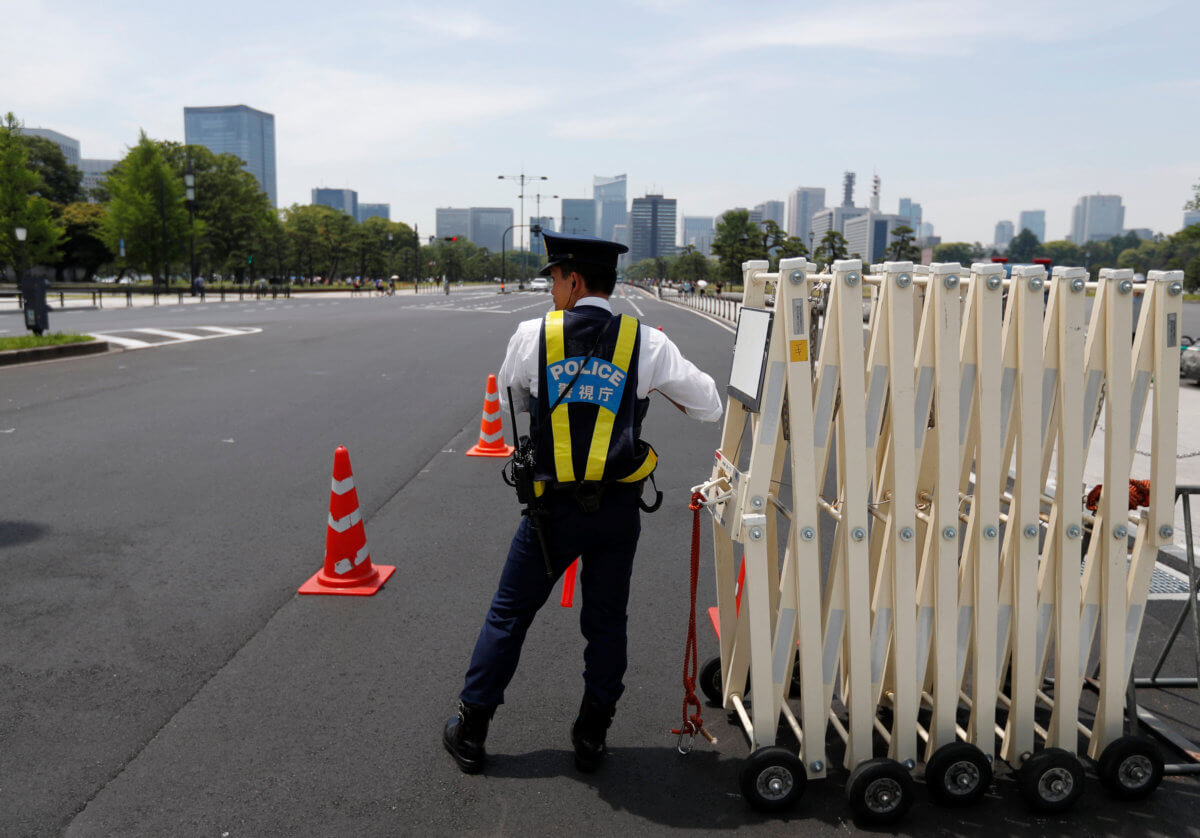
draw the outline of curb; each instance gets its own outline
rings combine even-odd
[[[90,355],[103,353],[109,351],[109,344],[105,341],[92,341],[12,350],[0,351],[0,366],[5,366],[49,360],[60,358]]]

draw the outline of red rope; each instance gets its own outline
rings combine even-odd
[[[699,568],[700,538],[700,513],[704,496],[699,492],[694,492],[688,508],[694,512],[691,545],[690,568],[690,592],[691,604],[687,639],[685,649],[682,681],[685,691],[682,707],[682,723],[680,728],[671,730],[672,734],[694,736],[698,733],[704,732],[703,723],[700,713],[700,702],[695,693],[698,675],[698,656],[696,626],[697,591]],[[689,707],[695,707],[695,713],[689,716]]]

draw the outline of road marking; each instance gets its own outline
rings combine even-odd
[[[188,332],[148,328],[114,330],[114,333],[104,332],[87,333],[95,338],[113,343],[127,350],[139,349],[227,337],[260,333],[263,329],[256,327],[243,327],[233,328],[209,326],[186,327],[186,328],[206,330],[207,334],[196,334]],[[147,341],[125,335],[138,334],[169,338],[164,341]]]

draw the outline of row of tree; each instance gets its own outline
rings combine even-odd
[[[150,275],[156,283],[195,276],[236,281],[264,277],[276,280],[293,277],[334,279],[399,276],[403,280],[447,276],[451,279],[528,276],[537,257],[525,251],[500,255],[465,241],[437,241],[421,246],[415,226],[375,217],[359,222],[343,212],[319,205],[295,205],[277,212],[255,178],[233,154],[215,154],[205,147],[149,139],[144,133],[92,194],[83,195],[79,169],[68,164],[57,144],[22,132],[20,122],[9,112],[0,125],[0,231],[0,274],[11,278],[20,267],[53,268],[59,281],[69,277],[90,281],[99,273]],[[21,245],[9,231],[25,227],[28,239]],[[195,190],[189,202],[184,179],[191,174]]]

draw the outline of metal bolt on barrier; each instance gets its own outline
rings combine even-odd
[[[1030,279],[1028,284],[1029,290],[1034,292],[1043,290],[1044,283],[1043,278],[1035,277]]]
[[[1133,286],[1132,280],[1125,279],[1120,281],[1118,288],[1119,292],[1124,295],[1131,293]]]
[[[1081,277],[1072,278],[1070,285],[1072,291],[1077,293],[1083,291],[1086,285],[1085,280]]]
[[[1119,525],[1114,528],[1113,533],[1114,539],[1123,539],[1127,537],[1128,533],[1127,528],[1123,525]]]
[[[988,289],[992,290],[996,290],[1000,288],[1002,284],[1002,278],[997,275],[989,276],[986,283]]]
[[[953,289],[959,285],[959,276],[951,274],[946,276],[944,280],[944,285],[946,289]]]
[[[1081,526],[1072,524],[1067,528],[1067,536],[1072,540],[1080,538],[1082,534]]]
[[[993,525],[988,525],[983,532],[985,538],[989,540],[995,539],[998,535],[998,528]]]
[[[763,536],[763,530],[759,527],[752,527],[749,532],[751,539],[755,541],[761,540]]]
[[[1174,531],[1172,525],[1163,525],[1159,531],[1160,537],[1164,538],[1172,538]]]
[[[1169,283],[1168,292],[1171,296],[1178,296],[1182,293],[1183,289],[1182,283],[1177,281]]]
[[[906,273],[902,273],[897,276],[896,283],[899,288],[908,288],[912,283],[912,278],[910,274]]]
[[[1024,528],[1024,534],[1026,538],[1035,538],[1038,534],[1038,526],[1030,524]]]
[[[914,530],[909,527],[903,527],[900,531],[899,535],[901,540],[905,542],[911,541],[914,537]]]
[[[954,540],[957,536],[957,531],[955,527],[946,527],[943,531],[943,537],[947,540]]]
[[[753,509],[759,510],[764,507],[764,499],[760,496],[754,496],[751,501],[751,505]]]
[[[805,527],[801,529],[800,534],[803,541],[810,542],[814,540],[816,533],[813,527]]]
[[[861,527],[856,527],[852,532],[852,537],[854,541],[859,542],[863,541],[866,537],[866,533],[865,529]]]
[[[856,272],[851,272],[847,273],[845,280],[847,285],[852,287],[857,285],[860,278],[860,275]]]

